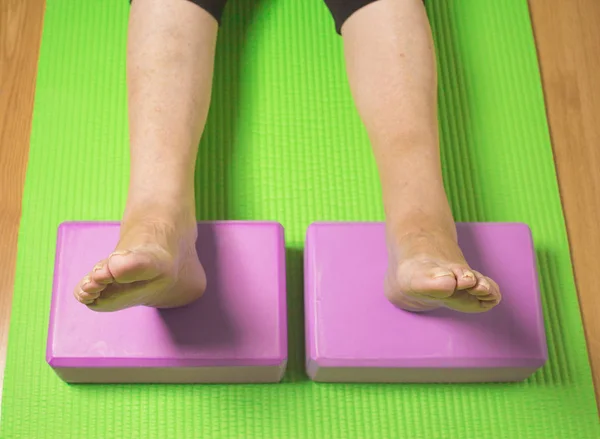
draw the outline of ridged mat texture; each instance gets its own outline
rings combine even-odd
[[[282,385],[67,385],[57,378],[44,359],[57,226],[63,220],[119,220],[124,205],[128,175],[128,134],[126,110],[125,56],[128,1],[92,1],[48,0],[39,66],[30,155],[19,240],[18,263],[2,414],[1,438],[419,438],[529,438],[590,439],[600,437],[597,413],[557,184],[534,43],[526,0],[431,0],[427,2],[440,61],[440,102],[444,174],[457,221],[522,221],[531,225],[537,249],[550,353],[548,365],[525,383],[481,385],[327,385],[310,383],[303,370],[302,249],[306,227],[314,220],[382,220],[378,180],[368,140],[352,101],[345,74],[341,40],[321,0],[230,1],[219,38],[212,108],[200,149],[196,181],[198,219],[253,219],[281,221],[286,228],[290,335],[289,370]]]

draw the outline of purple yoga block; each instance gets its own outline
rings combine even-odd
[[[544,365],[547,359],[546,339],[532,236],[527,225],[516,223],[457,223],[460,244],[471,267],[493,278],[500,284],[503,301],[489,312],[480,314],[464,314],[445,309],[424,313],[413,313],[402,310],[389,303],[384,295],[383,284],[387,266],[385,227],[383,223],[314,223],[308,229],[305,253],[305,300],[307,371],[312,380],[327,382],[489,382],[522,381]]]
[[[59,226],[47,348],[47,362],[64,381],[75,383],[196,383],[213,382],[228,383],[279,382],[282,377],[287,363],[287,333],[284,232],[281,224],[270,222],[224,222],[198,223],[197,252],[207,274],[208,286],[204,297],[185,307],[161,310],[142,306],[109,313],[94,312],[75,300],[73,291],[78,282],[100,260],[110,254],[118,240],[119,224],[68,222]]]

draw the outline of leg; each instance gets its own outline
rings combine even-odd
[[[194,195],[194,173],[197,148],[208,112],[218,23],[207,11],[186,0],[134,0],[131,7],[128,42],[127,65],[131,168],[127,203],[122,223],[119,242],[114,252],[96,265],[75,289],[75,297],[95,311],[113,311],[137,305],[172,307],[185,305],[201,296],[205,289],[206,279],[195,250],[197,236]]]
[[[390,263],[386,286],[387,296],[392,302],[405,309],[413,311],[426,311],[442,306],[464,312],[484,312],[497,305],[500,300],[499,288],[494,281],[469,268],[458,245],[455,225],[443,185],[439,153],[437,107],[437,83],[434,51],[430,28],[422,0],[378,0],[360,8],[349,17],[341,27],[350,84],[356,104],[371,141],[380,176],[386,217]]]

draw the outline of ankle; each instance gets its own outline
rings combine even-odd
[[[143,208],[144,205],[171,206],[182,206],[188,209],[195,205],[194,196],[194,175],[193,171],[181,169],[179,173],[174,173],[172,169],[166,170],[155,170],[151,172],[135,172],[132,170],[129,182],[127,204],[133,206]]]
[[[391,241],[397,244],[406,243],[406,241],[441,240],[446,241],[457,242],[457,233],[455,224],[451,216],[435,214],[429,215],[423,213],[415,215],[409,215],[401,217],[389,217],[386,226],[388,236]]]
[[[136,210],[129,210],[125,213],[120,229],[120,241],[119,246],[125,248],[129,248],[143,243],[147,244],[158,245],[164,249],[174,249],[183,243],[194,243],[197,238],[197,230],[195,218],[186,215],[178,216],[173,215],[158,209],[151,209],[146,211]]]
[[[170,224],[175,227],[186,227],[196,222],[195,210],[195,206],[193,202],[179,202],[175,200],[162,200],[159,199],[150,201],[131,200],[127,203],[123,217],[123,223],[129,225],[144,223],[161,223]]]

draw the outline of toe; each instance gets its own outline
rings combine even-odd
[[[80,302],[84,304],[90,304],[94,302],[99,296],[101,294],[97,293],[89,293],[85,291],[78,287],[78,288],[75,289],[74,294],[75,298]]]
[[[475,287],[477,284],[477,277],[474,271],[467,267],[461,266],[452,267],[452,271],[456,277],[457,286],[457,290],[464,290]]]
[[[482,302],[482,306],[494,306],[500,302],[500,297],[498,285],[491,279],[485,276],[478,272],[475,272],[477,279],[477,284],[472,288],[468,289],[468,293],[476,297],[480,301]]]
[[[116,282],[121,284],[152,280],[154,279],[165,271],[166,261],[152,251],[147,251],[141,249],[138,251],[121,251],[113,253],[109,258],[107,265],[109,270]]]
[[[94,266],[93,271],[92,269],[91,277],[95,282],[99,284],[106,285],[113,283],[114,279],[108,267],[108,259],[104,259]]]
[[[98,294],[107,287],[106,285],[98,283],[94,280],[88,275],[82,280],[81,285],[81,290],[88,294]]]
[[[106,286],[96,283],[89,275],[83,278],[79,285],[75,288],[74,293],[75,298],[80,302],[85,304],[89,304],[93,302],[99,297],[101,292]]]
[[[418,267],[413,267],[413,271],[408,278],[410,279],[406,286],[402,290],[409,294],[431,299],[441,299],[449,297],[454,293],[457,284],[455,274],[450,270],[433,263],[421,263]]]
[[[494,280],[488,277],[482,276],[483,280],[484,278],[490,286],[489,290],[491,295],[497,303],[501,303],[500,302],[502,298],[499,286],[498,285]]]
[[[473,288],[469,288],[468,291],[471,294],[478,297],[483,297],[491,295],[490,289],[490,285],[486,278],[482,276],[478,276],[476,284]]]

